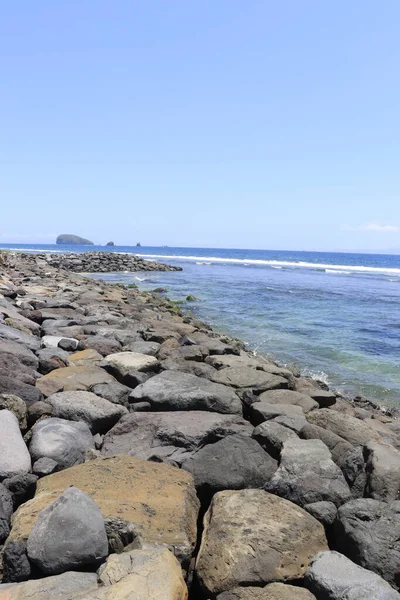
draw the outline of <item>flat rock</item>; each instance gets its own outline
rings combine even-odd
[[[319,439],[328,447],[335,463],[341,466],[349,454],[354,451],[354,446],[343,438],[329,430],[313,424],[306,423],[299,433],[300,437],[306,439]]]
[[[12,585],[3,590],[0,584],[0,600],[52,600],[70,600],[76,597],[75,594],[86,594],[97,588],[97,575],[94,573],[86,573],[70,571],[55,576],[47,577],[41,579],[31,580],[20,584]]]
[[[321,408],[326,407],[333,406],[336,402],[336,394],[329,390],[325,390],[321,389],[315,381],[300,377],[295,380],[295,388],[298,392],[309,395],[310,397],[318,403]]]
[[[210,365],[219,370],[224,369],[228,367],[232,367],[236,368],[241,367],[249,367],[260,370],[287,378],[292,376],[291,372],[287,369],[278,366],[262,357],[254,356],[250,356],[244,352],[241,352],[239,356],[231,354],[219,356],[217,355],[210,356],[205,359],[205,362]]]
[[[87,349],[85,350],[79,351],[72,354],[68,355],[68,366],[98,366],[103,360],[103,356],[94,349]]]
[[[0,375],[0,393],[10,395],[8,394],[16,395],[26,402],[28,405],[41,400],[42,399],[42,395],[39,389],[33,385],[27,384],[17,379],[13,376],[4,376]]]
[[[313,411],[307,415],[307,419],[311,424],[316,425],[332,432],[347,441],[354,446],[364,445],[371,441],[382,441],[380,436],[366,421],[362,421],[350,415],[339,413],[330,409],[325,408],[315,411]]]
[[[310,564],[305,575],[306,587],[320,600],[400,600],[400,594],[379,576],[372,572],[360,567],[341,554],[333,551],[325,551],[318,554]]]
[[[116,340],[117,339],[103,337],[102,335],[91,335],[86,337],[80,341],[80,348],[85,349],[91,348],[97,350],[103,357],[110,354],[121,350],[121,343]]]
[[[120,383],[115,380],[115,381],[107,383],[103,383],[97,384],[91,387],[91,391],[97,395],[115,404],[128,405],[128,399],[130,392],[131,394],[132,389]]]
[[[31,459],[27,448],[21,434],[18,421],[15,415],[10,410],[0,410],[0,480],[29,472],[31,468]]]
[[[216,383],[241,389],[245,388],[260,392],[280,388],[288,388],[288,382],[286,378],[249,367],[228,367],[214,373],[211,380]]]
[[[329,449],[319,440],[305,440],[290,438],[282,446],[279,468],[270,480],[266,484],[265,489],[270,492],[276,494],[302,506],[315,502],[326,501],[332,502],[336,505],[341,505],[351,498],[350,490],[340,469],[332,460]]]
[[[38,359],[32,351],[21,343],[14,341],[4,339],[0,337],[0,355],[3,355],[4,353],[9,354],[16,356],[21,363],[36,370],[38,367]]]
[[[106,356],[105,359],[111,366],[112,370],[118,378],[124,379],[132,371],[141,371],[145,372],[150,371],[154,371],[158,366],[158,361],[154,356],[133,352],[121,352],[112,354]]]
[[[256,402],[251,405],[249,410],[251,423],[256,426],[266,421],[272,420],[289,428],[298,433],[304,426],[307,422],[303,411],[301,407],[296,405],[276,404],[271,404],[268,402]]]
[[[238,587],[218,595],[216,600],[316,600],[315,596],[306,589],[280,583],[272,583],[262,588],[256,587]]]
[[[21,506],[15,514],[9,540],[26,540],[40,511],[61,495],[68,486],[75,486],[90,496],[99,507],[104,518],[117,517],[133,524],[143,542],[165,546],[171,549],[181,562],[188,566],[196,541],[199,504],[191,475],[186,472],[167,465],[140,460],[126,455],[92,460],[83,464],[53,474],[39,480],[35,497]]]
[[[108,542],[103,517],[98,507],[91,497],[75,487],[70,487],[40,512],[27,539],[27,552],[29,560],[33,563],[45,574],[54,575],[79,568],[85,567],[90,569],[98,566],[108,556]]]
[[[208,504],[215,493],[224,490],[237,490],[247,488],[261,488],[271,479],[277,468],[277,462],[267,454],[255,440],[243,434],[235,434],[227,437],[213,444],[206,445],[190,458],[183,463],[182,468],[192,473],[200,500]]]
[[[90,392],[80,391],[65,391],[51,395],[46,401],[49,405],[53,407],[53,416],[73,421],[83,421],[87,423],[92,433],[104,433],[110,429],[122,416],[128,413],[127,409],[122,406],[114,404]]]
[[[102,448],[102,454],[106,455],[123,454],[129,454],[138,458],[148,459],[152,457],[162,456],[180,464],[194,452],[203,446],[216,442],[230,435],[238,433],[246,433],[250,435],[252,429],[250,424],[238,415],[226,415],[204,411],[175,411],[154,413],[140,412],[135,412],[125,416],[105,435]]]
[[[133,390],[130,396],[130,402],[150,402],[153,410],[205,410],[216,412],[242,414],[242,403],[234,391],[223,385],[217,384],[196,376],[176,371],[165,371],[153,377]]]
[[[270,456],[276,459],[279,459],[281,450],[285,441],[291,438],[298,438],[297,434],[292,430],[274,421],[265,421],[253,429],[252,436]]]
[[[400,499],[400,451],[388,444],[379,444],[375,442],[370,442],[364,448],[364,454],[366,477],[366,484],[365,495],[377,500],[390,501]]]
[[[103,369],[95,366],[70,366],[63,368],[54,370],[36,381],[37,388],[42,392],[45,397],[50,396],[58,392],[74,390],[88,390],[93,386],[100,383],[107,383],[115,381],[113,377]]]
[[[31,334],[23,332],[19,330],[0,323],[0,339],[5,340],[11,342],[15,342],[23,345],[30,350],[35,351],[40,348],[40,342],[39,338]]]
[[[138,341],[134,341],[123,347],[123,351],[128,351],[136,353],[144,354],[152,356],[156,356],[161,346],[159,343],[155,342]]]
[[[59,470],[67,468],[84,462],[86,451],[94,447],[94,440],[88,425],[84,421],[75,422],[57,418],[49,418],[35,424],[32,429],[32,436],[29,448],[33,462],[45,458],[49,458],[56,462]]]
[[[213,596],[241,585],[249,586],[253,585],[260,586],[276,581],[284,582],[302,577],[311,559],[318,552],[327,548],[324,530],[321,524],[299,507],[283,499],[260,490],[247,489],[239,491],[225,491],[217,493],[213,498],[211,505],[204,518],[204,530],[196,566],[197,576],[206,594]]]
[[[400,571],[400,501],[388,503],[370,499],[357,499],[351,501],[339,508],[335,525],[334,536],[334,547],[360,566],[375,572],[397,589],[400,587],[399,575]]]
[[[296,405],[301,407],[304,413],[308,412],[319,407],[318,403],[316,402],[308,396],[295,391],[289,390],[278,389],[276,390],[271,390],[263,393],[259,396],[259,400],[267,402],[271,404],[277,404]]]

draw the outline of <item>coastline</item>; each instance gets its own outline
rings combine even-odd
[[[339,528],[344,518],[339,509],[356,502],[376,501],[387,507],[400,496],[399,426],[396,409],[383,409],[364,399],[346,399],[317,381],[244,348],[242,341],[217,333],[169,299],[128,286],[107,283],[60,268],[60,256],[54,266],[39,255],[0,254],[0,356],[3,362],[0,372],[0,416],[10,412],[19,422],[15,453],[11,441],[0,459],[0,479],[10,494],[13,507],[3,534],[4,582],[11,583],[49,575],[29,552],[36,513],[48,505],[43,490],[55,497],[70,485],[89,491],[100,477],[103,490],[92,494],[104,517],[115,520],[106,529],[110,545],[110,528],[125,552],[154,552],[154,528],[157,532],[157,546],[171,550],[191,582],[194,557],[197,563],[190,598],[213,598],[250,583],[230,572],[228,578],[215,578],[214,572],[226,548],[217,548],[212,528],[224,527],[208,511],[203,529],[196,520],[212,504],[216,516],[227,494],[244,494],[235,498],[244,504],[260,503],[260,498],[249,493],[266,491],[265,501],[277,503],[283,529],[295,507],[298,520],[312,532],[310,539],[301,531],[302,548],[289,545],[290,575],[278,576],[277,572],[257,573],[257,586],[280,581],[284,587],[298,586],[293,594],[307,588],[311,599],[320,597],[309,571],[319,552],[337,554],[358,563],[357,553],[344,548],[332,524]],[[55,422],[56,433],[66,446],[62,461],[48,441],[42,447],[37,440],[48,420],[86,423],[89,441],[79,455],[68,459],[72,439],[57,429],[67,425]],[[145,510],[135,507],[134,515],[115,500],[111,511],[104,465],[123,482],[134,471]],[[225,529],[226,546],[253,544],[257,556],[266,550],[250,533],[232,533],[232,524]],[[388,569],[365,562],[356,568],[382,576],[393,586],[387,598],[397,598],[396,583]],[[165,514],[155,500],[176,499]],[[280,465],[286,460],[294,470],[289,482]],[[126,522],[135,522],[135,532],[126,543]],[[248,518],[243,507],[237,510],[237,520]],[[170,488],[164,493],[160,480],[170,479]],[[145,262],[149,269],[163,269],[162,264]],[[19,493],[8,481],[18,477]],[[21,477],[29,480],[21,494]],[[90,583],[104,590],[103,580]],[[115,518],[122,513],[124,522],[116,524]],[[178,576],[183,596],[186,584]],[[325,512],[312,505],[325,504]],[[22,465],[14,466],[22,453]],[[166,570],[181,569],[175,563]],[[216,464],[207,453],[219,458]]]

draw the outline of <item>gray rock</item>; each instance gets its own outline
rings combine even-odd
[[[28,405],[41,400],[42,396],[40,390],[32,385],[27,384],[11,376],[4,376],[0,375],[0,393],[8,395],[11,394],[15,395],[19,397],[27,403]]]
[[[298,438],[297,434],[292,430],[274,421],[266,421],[255,427],[253,431],[252,436],[271,457],[278,459],[283,445],[286,440],[290,438]]]
[[[227,367],[214,373],[212,379],[215,383],[222,384],[240,389],[252,389],[253,391],[260,392],[281,388],[288,388],[288,381],[286,378],[249,367]]]
[[[252,430],[249,423],[237,415],[225,415],[204,411],[176,411],[172,412],[146,412],[132,413],[123,417],[105,436],[102,448],[102,454],[107,456],[117,454],[129,454],[138,458],[148,459],[157,456],[180,463],[201,447],[218,441],[229,435],[246,432],[249,436]]]
[[[0,323],[0,339],[5,340],[11,342],[15,342],[23,345],[30,350],[35,351],[40,348],[40,342],[39,338],[35,336],[21,331],[12,327]]]
[[[34,474],[40,477],[48,475],[52,473],[58,469],[58,463],[51,458],[44,457],[37,460],[33,465],[32,469]]]
[[[331,409],[324,408],[310,413],[307,416],[308,421],[312,424],[328,430],[344,439],[354,446],[364,445],[371,441],[381,441],[381,437],[368,422],[360,420],[349,414],[343,414]]]
[[[313,424],[307,423],[301,430],[299,433],[300,437],[306,439],[320,439],[329,449],[332,455],[334,462],[340,466],[346,458],[349,453],[353,452],[354,446],[333,432]]]
[[[54,411],[54,415],[58,417],[74,421],[83,421],[87,423],[92,433],[103,433],[109,430],[122,416],[128,412],[126,408],[122,406],[113,404],[102,398],[101,398],[90,392],[82,391],[65,391],[54,394],[45,401],[52,406]]]
[[[365,466],[363,452],[361,447],[356,447],[352,452],[348,453],[342,461],[340,466],[347,482],[350,488],[351,492],[353,498],[361,498],[364,496],[366,484],[366,479]]]
[[[83,421],[75,422],[57,418],[49,418],[35,424],[32,430],[32,437],[29,449],[33,461],[37,461],[42,458],[49,458],[53,460],[57,463],[57,470],[61,470],[84,462],[85,452],[89,449],[94,447],[93,437],[87,424]]]
[[[297,433],[303,428],[306,423],[305,415],[301,407],[295,405],[277,404],[271,404],[267,402],[256,402],[250,406],[249,410],[250,420],[252,424],[256,426],[266,421],[273,420],[291,429]]]
[[[339,508],[335,525],[334,538],[335,549],[341,552],[356,563],[378,574],[391,584],[394,588],[399,589],[400,585],[399,575],[400,571],[400,502],[396,501],[389,504],[371,499],[359,499],[351,501]]]
[[[116,381],[115,382],[103,383],[97,384],[92,387],[90,391],[114,404],[128,405],[128,399],[130,392],[131,394],[132,389]]]
[[[21,343],[16,342],[9,340],[2,339],[0,335],[0,354],[10,354],[16,356],[22,364],[35,370],[37,369],[39,363],[38,359],[35,355],[31,350]]]
[[[301,407],[304,413],[308,412],[319,407],[318,403],[309,396],[292,390],[276,389],[278,390],[270,390],[263,393],[259,396],[259,400],[273,404],[284,404],[288,405],[293,404]]]
[[[323,501],[333,502],[337,506],[351,499],[350,490],[339,467],[331,459],[331,455],[328,448],[319,440],[302,440],[293,438],[287,440],[283,445],[279,467],[274,475],[265,487],[266,491],[276,494],[302,506],[313,503]]]
[[[96,590],[98,586],[97,581],[97,575],[94,573],[86,573],[70,571],[59,575],[37,579],[33,579],[20,584],[9,584],[14,587],[10,592],[10,600],[29,600],[70,600],[75,599],[79,596],[81,598],[92,591]],[[0,593],[3,587],[0,584]]]
[[[222,593],[217,596],[217,600],[316,600],[315,596],[306,589],[291,585],[280,583],[271,583],[264,587],[237,587],[231,590]]]
[[[3,582],[7,583],[10,582],[19,582],[24,581],[30,578],[32,570],[30,563],[27,556],[26,543],[20,540],[10,540],[5,546],[3,553]]]
[[[92,348],[96,350],[103,356],[105,356],[115,352],[119,352],[122,346],[116,339],[108,338],[104,337],[100,335],[92,335],[86,337],[80,341],[80,349],[85,349]]]
[[[13,511],[13,507],[12,496],[8,489],[0,483],[0,546],[8,536],[10,529],[10,524],[11,518]]]
[[[148,355],[152,356],[156,356],[161,346],[159,343],[155,342],[138,341],[134,341],[123,347],[123,351],[129,351]]]
[[[332,502],[326,501],[319,501],[304,506],[304,509],[315,518],[323,524],[325,528],[330,527],[334,522],[336,518],[337,512],[337,507]]]
[[[25,473],[27,474],[18,475],[4,480],[3,485],[11,492],[13,501],[14,510],[16,510],[20,505],[33,497],[36,489],[37,476],[31,473]]]
[[[277,462],[266,453],[256,441],[245,435],[239,434],[229,436],[218,442],[208,445],[201,449],[192,457],[182,464],[182,468],[192,473],[198,495],[202,503],[208,504],[216,492],[229,489],[234,490],[249,488],[262,488],[273,475],[277,468]]]
[[[343,555],[333,551],[326,551],[318,554],[313,560],[307,570],[305,577],[306,587],[320,600],[400,600],[400,594],[379,576],[355,564]]]
[[[78,568],[95,568],[108,556],[108,544],[103,517],[98,507],[90,497],[77,488],[71,486],[58,498],[40,512],[28,538],[27,545],[28,558],[44,573],[48,575],[53,575]]]
[[[166,371],[153,377],[133,390],[130,396],[130,402],[137,402],[148,401],[152,406],[153,410],[207,410],[215,412],[242,414],[242,405],[240,400],[233,390],[223,385],[214,383],[202,378],[177,371]]]
[[[400,499],[400,451],[387,444],[379,444],[375,442],[371,442],[364,447],[364,454],[366,477],[366,486],[365,490],[366,496],[379,500],[388,501]]]
[[[21,434],[18,421],[14,414],[8,410],[0,410],[0,480],[29,472],[31,468],[31,461],[29,453]]]

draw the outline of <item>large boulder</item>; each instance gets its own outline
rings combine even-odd
[[[134,352],[119,352],[117,353],[111,354],[105,357],[105,359],[109,365],[109,369],[114,376],[121,382],[129,385],[130,381],[130,373],[137,371],[147,372],[156,370],[158,368],[159,364],[158,360],[153,356]]]
[[[39,363],[38,359],[32,351],[22,343],[18,343],[17,341],[7,340],[0,336],[0,355],[6,354],[10,354],[16,356],[20,362],[24,365],[33,369],[37,369]]]
[[[323,408],[312,412],[307,415],[308,421],[312,424],[321,427],[334,433],[354,446],[364,445],[371,441],[381,441],[381,436],[366,422],[347,414],[343,414],[327,408]]]
[[[122,416],[128,412],[126,408],[122,406],[114,404],[90,392],[80,391],[65,391],[51,395],[46,401],[53,409],[54,416],[73,421],[83,421],[87,423],[92,433],[104,433],[110,429]]]
[[[247,489],[239,491],[225,491],[217,493],[213,498],[211,505],[204,518],[204,530],[196,566],[198,579],[205,592],[213,597],[217,594],[241,585],[249,586],[253,585],[260,586],[275,581],[285,582],[302,577],[311,559],[317,552],[327,549],[325,534],[322,525],[299,507],[283,499],[260,490]]]
[[[93,460],[53,474],[39,480],[35,497],[21,506],[15,514],[9,541],[22,541],[28,538],[39,512],[57,498],[70,486],[74,486],[90,496],[99,507],[104,518],[117,517],[133,524],[139,536],[145,543],[162,545],[170,548],[186,567],[189,562],[196,542],[199,505],[191,474],[170,466],[141,460],[125,455]]]
[[[366,477],[366,495],[374,499],[388,501],[400,499],[400,451],[388,444],[381,444],[374,442],[370,442],[364,448],[364,454]]]
[[[252,404],[249,409],[250,421],[256,426],[266,421],[272,420],[291,429],[298,434],[307,422],[303,411],[300,406],[289,404],[270,404],[269,402],[259,401]]]
[[[88,349],[79,351],[69,355],[67,359],[68,366],[97,366],[104,360],[101,354],[97,352],[97,350],[88,348]]]
[[[43,600],[48,599],[67,600],[71,600],[76,597],[76,594],[87,594],[98,587],[97,580],[97,575],[94,573],[86,573],[70,571],[62,574],[24,582],[25,583],[7,585],[4,589],[0,584],[0,600]]]
[[[305,589],[291,585],[280,583],[272,583],[262,588],[256,587],[238,587],[218,595],[217,600],[316,600],[314,595]]]
[[[0,339],[9,342],[15,342],[21,345],[23,345],[28,349],[32,351],[39,350],[40,346],[40,342],[39,338],[35,336],[30,333],[26,333],[15,328],[4,324],[0,323]]]
[[[0,375],[0,393],[9,395],[11,394],[16,395],[29,405],[42,399],[42,395],[39,389],[33,385],[25,383],[11,375],[9,376]]]
[[[354,451],[354,446],[343,438],[329,430],[319,426],[308,423],[306,423],[299,433],[300,437],[306,439],[319,439],[328,447],[332,455],[333,461],[341,467],[349,454]]]
[[[252,436],[273,458],[279,459],[283,444],[290,438],[298,438],[297,434],[292,430],[274,421],[265,421],[253,429]]]
[[[355,564],[343,555],[333,551],[325,551],[318,554],[310,564],[305,575],[305,582],[308,589],[315,595],[318,600],[400,600],[400,594],[379,576]]]
[[[238,415],[225,415],[204,411],[177,411],[156,413],[142,412],[135,412],[125,416],[105,435],[102,448],[102,455],[127,454],[145,459],[162,458],[180,464],[194,452],[204,446],[218,441],[229,435],[242,432],[250,435],[252,429],[250,424]]]
[[[382,577],[398,590],[400,586],[400,547],[399,543],[400,535],[400,502],[396,501],[389,504],[371,499],[356,499],[339,508],[335,525],[334,540],[334,547],[356,563],[367,569],[373,571]]]
[[[50,396],[58,392],[76,390],[88,390],[93,386],[100,383],[107,383],[115,381],[113,377],[103,369],[95,366],[70,366],[63,368],[57,369],[45,375],[36,381],[36,385],[45,397]]]
[[[244,366],[245,367],[228,367],[216,372],[212,375],[212,379],[215,383],[222,384],[236,388],[243,389],[251,389],[258,392],[280,388],[288,388],[288,380],[282,376],[269,373]]]
[[[183,463],[182,468],[192,473],[197,491],[200,499],[208,504],[214,494],[223,490],[236,490],[246,488],[262,488],[271,478],[275,472],[277,467],[276,461],[268,455],[254,439],[242,434],[229,436],[216,443],[207,445]]]
[[[339,506],[351,498],[350,490],[340,469],[332,460],[329,449],[319,440],[305,440],[290,438],[283,445],[279,467],[275,474],[266,484],[265,489],[302,506],[315,502],[326,501],[332,502]]]
[[[304,413],[308,412],[319,407],[318,403],[309,396],[292,390],[277,389],[275,390],[271,390],[264,392],[259,396],[259,400],[273,404],[284,404],[288,405],[292,404],[301,407]]]
[[[242,410],[241,402],[235,392],[227,387],[196,376],[176,371],[165,371],[153,377],[133,390],[130,396],[130,402],[149,402],[153,410],[206,410],[215,412],[241,414]]]
[[[32,528],[27,541],[27,554],[30,561],[38,567],[40,571],[47,575],[56,575],[67,571],[85,567],[90,570],[95,568],[108,556],[108,542],[103,517],[98,507],[91,497],[75,487],[69,487],[55,500],[41,510]]]
[[[67,468],[84,462],[86,450],[94,447],[93,437],[88,425],[82,421],[75,422],[57,418],[48,418],[35,424],[32,429],[32,436],[29,448],[33,462],[45,458],[49,458],[55,461],[59,470]]]
[[[31,468],[31,459],[27,448],[21,434],[18,421],[15,415],[10,410],[0,410],[0,480],[29,472]]]

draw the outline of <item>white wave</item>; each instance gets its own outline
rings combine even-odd
[[[201,265],[206,266],[213,264],[210,262],[201,262],[200,261],[196,262],[197,265]]]
[[[277,269],[282,269],[282,266],[273,266],[272,264],[272,268]]]
[[[327,273],[334,274],[343,274],[347,275],[351,274],[351,271],[344,271],[333,269],[325,269],[326,274]]]
[[[197,261],[209,261],[214,263],[239,264],[244,264],[263,265],[276,268],[279,267],[317,269],[329,269],[333,271],[347,271],[350,273],[370,273],[391,275],[400,277],[400,268],[374,267],[355,265],[335,265],[320,263],[312,263],[301,261],[296,262],[275,260],[249,259],[227,258],[208,256],[207,257],[195,256],[167,255],[157,254],[141,255],[142,258],[153,259],[158,258],[163,259]]]
[[[147,280],[147,278],[146,277],[140,278],[142,277],[135,276],[134,279],[136,279],[138,281],[142,282]]]

